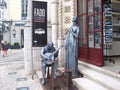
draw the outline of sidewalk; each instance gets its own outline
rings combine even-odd
[[[39,71],[36,76],[35,74],[34,76],[34,80],[32,80],[32,76],[30,75],[26,75],[24,71],[24,54],[22,49],[18,49],[20,50],[10,50],[12,51],[8,52],[8,56],[3,58],[1,54],[0,57],[0,90],[43,90],[42,84],[41,86],[39,79],[41,78],[41,75],[42,76],[40,71]],[[95,75],[98,70],[99,73],[104,75],[106,74],[102,73],[107,71],[100,70],[103,69],[102,68],[106,70],[107,69],[111,71],[112,70],[113,72],[117,72],[119,70],[119,66],[120,62],[119,60],[120,60],[119,58],[114,58],[116,59],[114,60],[118,60],[118,62],[116,61],[116,63],[115,64],[108,62],[106,62],[106,66],[102,67],[98,67],[96,68],[101,68],[101,69],[95,70],[95,68],[92,69],[90,64],[90,68],[87,66],[90,70],[90,71],[92,70],[96,72],[89,72],[89,70],[88,69],[84,68],[83,69],[81,64],[79,64],[79,65],[81,69],[80,72],[83,71],[82,73],[87,76],[87,79],[91,79],[92,77],[92,81],[92,82],[96,81],[98,85],[100,82],[100,85],[106,85],[103,83],[105,83],[109,86],[110,86],[108,81],[111,79],[107,80],[105,79],[109,77],[109,75],[106,76],[104,80],[104,76],[96,75]],[[92,87],[91,84],[93,83],[87,83],[89,82],[86,80],[86,76],[85,78],[80,78],[80,82],[79,79],[75,79],[78,81],[79,85],[79,86],[83,85],[83,87],[88,87],[84,85],[88,85],[90,84],[90,87]],[[94,86],[97,86],[95,83]],[[103,78],[103,80],[101,79],[99,78]],[[100,72],[99,71],[102,71],[104,71],[102,72]],[[118,82],[116,85],[119,84]],[[92,76],[94,77],[91,76],[94,75],[96,76]],[[94,88],[94,87],[92,88],[93,90]],[[80,62],[83,63],[85,62]],[[39,75],[39,77],[37,76],[38,75]],[[98,86],[97,88],[99,89]],[[83,66],[85,66],[84,64]],[[114,81],[113,83],[115,83]],[[83,90],[82,88],[81,90]],[[85,90],[87,90],[86,88]],[[104,81],[105,80],[107,81]]]
[[[43,90],[39,80],[37,76],[35,74],[34,76],[34,80],[32,80],[32,76],[30,75],[25,75],[24,70],[24,63],[23,54],[23,50],[21,49],[19,50],[13,50],[8,53],[8,57],[4,57],[4,59],[1,55],[0,58],[0,90]]]

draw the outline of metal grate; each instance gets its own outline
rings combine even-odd
[[[17,72],[9,72],[8,75],[13,75],[17,74]]]
[[[20,88],[16,88],[16,90],[29,90],[29,88],[27,87],[18,87]]]
[[[20,77],[22,78],[17,78],[17,81],[26,81],[27,79],[27,77]]]

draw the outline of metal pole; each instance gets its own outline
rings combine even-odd
[[[2,14],[2,41],[4,39],[3,32],[3,11]]]
[[[9,22],[9,42],[11,45],[11,32],[12,20]]]

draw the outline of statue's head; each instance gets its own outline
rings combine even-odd
[[[49,42],[48,44],[48,48],[54,47],[52,46],[54,45],[53,42]]]
[[[3,39],[1,42],[2,43],[4,43]]]
[[[77,17],[73,17],[72,22],[74,22],[78,23],[78,18]]]

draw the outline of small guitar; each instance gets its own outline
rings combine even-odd
[[[50,53],[45,53],[46,56],[50,58],[50,60],[54,60],[54,56],[59,50],[60,49],[64,47],[62,46],[58,47],[54,52]]]

